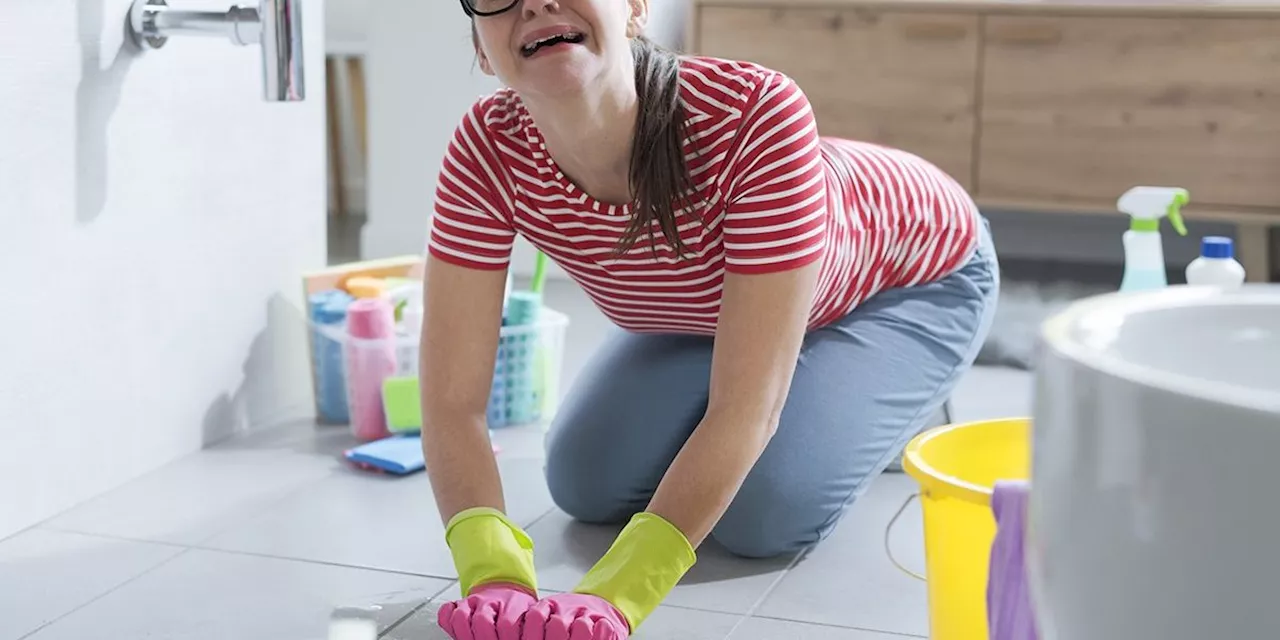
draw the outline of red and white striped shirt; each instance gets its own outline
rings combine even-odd
[[[717,324],[725,272],[754,274],[787,270],[821,260],[819,280],[809,318],[810,329],[834,321],[877,292],[936,280],[959,268],[976,248],[979,220],[976,206],[962,187],[938,168],[909,153],[866,143],[820,137],[808,101],[798,86],[785,75],[754,64],[701,57],[682,59],[681,94],[687,118],[685,152],[692,181],[705,206],[690,215],[678,210],[678,230],[687,250],[681,260],[667,247],[655,222],[656,254],[645,235],[622,257],[613,254],[630,218],[629,206],[598,202],[571,182],[550,158],[540,133],[517,94],[505,89],[479,100],[459,124],[442,165],[428,250],[441,260],[477,269],[506,269],[517,232],[561,266],[615,324],[632,331],[713,334]]]

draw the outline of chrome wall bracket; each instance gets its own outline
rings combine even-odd
[[[181,10],[169,6],[166,0],[134,0],[130,13],[129,26],[134,41],[146,51],[163,48],[171,37],[182,35],[226,37],[233,45],[243,46],[259,44],[262,54],[263,94],[267,101],[299,101],[305,98],[302,20],[300,10],[301,0],[259,0],[257,6],[232,6],[226,12]]]

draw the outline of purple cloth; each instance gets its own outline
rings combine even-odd
[[[991,549],[987,595],[988,628],[990,640],[1039,640],[1033,612],[1031,608],[1025,565],[1024,544],[1027,506],[1030,490],[1030,483],[1023,481],[1000,481],[995,484],[991,504],[997,527],[997,531]]]

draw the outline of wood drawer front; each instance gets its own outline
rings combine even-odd
[[[1194,203],[1228,206],[1280,206],[1280,20],[991,17],[986,24],[978,193],[982,198],[1066,202],[1112,202],[1134,184],[1180,185],[1189,189]]]
[[[703,6],[699,10],[696,54],[754,62],[794,77],[809,98],[823,135],[875,142],[915,153],[934,163],[967,187],[972,187],[979,18],[975,16],[880,12],[851,9],[736,7]]]

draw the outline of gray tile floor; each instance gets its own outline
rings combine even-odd
[[[125,638],[318,640],[324,638],[329,612],[336,606],[375,606],[383,636],[400,640],[442,640],[445,636],[434,626],[437,603],[457,595],[455,576],[425,474],[396,479],[350,470],[336,457],[351,441],[342,429],[303,424],[258,433],[202,450],[0,543],[0,639]],[[874,640],[928,635],[925,585],[897,570],[886,557],[882,538],[890,517],[915,488],[908,476],[886,473],[852,509],[830,539],[801,556],[754,562],[732,558],[710,544],[700,551],[700,563],[635,637],[644,640],[761,640],[786,637],[807,640]],[[496,431],[501,471],[512,517],[528,528],[535,541],[539,576],[546,590],[568,590],[606,548],[616,529],[579,525],[554,508],[541,477],[540,432],[530,429]],[[979,368],[965,379],[953,402],[957,420],[1028,414],[1031,382],[1025,372]],[[564,368],[567,384],[609,327],[571,285],[552,283],[549,303],[572,316]],[[906,566],[923,568],[919,513],[911,509],[892,534],[891,548]]]

